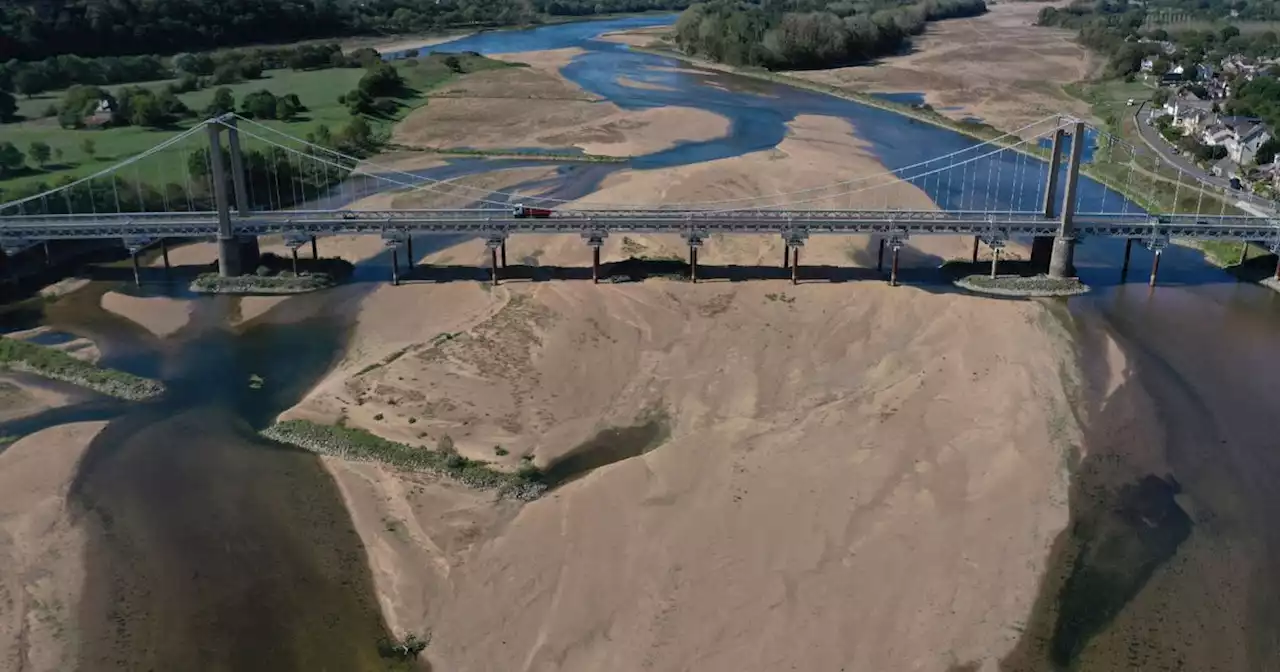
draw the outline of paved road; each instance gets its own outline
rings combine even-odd
[[[1195,179],[1223,190],[1231,191],[1235,198],[1271,214],[1274,210],[1274,203],[1246,192],[1231,190],[1229,180],[1215,176],[1200,167],[1184,155],[1173,153],[1173,148],[1160,134],[1154,126],[1146,123],[1141,114],[1150,101],[1142,101],[1138,106],[1133,116],[1134,123],[1140,136],[1147,146],[1153,151],[1168,165]]]
[[[1173,153],[1173,148],[1160,134],[1157,128],[1152,125],[1148,125],[1142,118],[1142,113],[1150,101],[1142,101],[1138,106],[1133,118],[1139,134],[1150,149],[1159,155],[1164,162],[1174,168],[1196,179],[1220,188],[1229,188],[1229,181],[1215,176],[1201,168],[1183,155]]]

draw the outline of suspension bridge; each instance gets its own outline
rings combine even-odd
[[[886,246],[893,251],[892,282],[896,283],[898,252],[913,235],[973,235],[975,262],[979,241],[993,249],[993,274],[1000,250],[1012,238],[1033,238],[1031,262],[1056,279],[1074,276],[1073,247],[1086,236],[1126,238],[1125,267],[1135,240],[1158,255],[1172,239],[1251,241],[1280,254],[1280,222],[1240,203],[1233,193],[1200,182],[1126,142],[1077,120],[1050,117],[1008,134],[895,169],[788,192],[711,201],[625,205],[552,197],[542,188],[502,191],[470,186],[458,179],[433,179],[357,157],[233,113],[205,121],[105,170],[0,204],[0,246],[7,256],[56,239],[116,239],[134,255],[159,240],[200,238],[218,241],[220,274],[230,277],[255,268],[259,236],[280,235],[293,252],[318,236],[341,234],[378,234],[392,251],[398,278],[398,249],[407,246],[411,256],[413,234],[462,234],[486,239],[496,282],[508,235],[524,233],[580,235],[593,250],[595,278],[604,239],[615,233],[677,233],[689,243],[691,267],[696,277],[697,250],[714,234],[769,234],[782,236],[786,246],[784,262],[795,274],[801,248],[812,234],[871,234],[879,237],[881,264]],[[371,195],[411,195],[415,200],[464,202],[466,207],[396,208],[369,205]],[[905,203],[920,204],[922,194],[937,207],[897,207]]]

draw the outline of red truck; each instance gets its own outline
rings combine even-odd
[[[552,213],[551,209],[526,207],[522,204],[517,204],[512,211],[512,215],[517,218],[547,218],[551,217]]]

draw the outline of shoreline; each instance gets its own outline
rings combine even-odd
[[[22,372],[68,383],[109,396],[129,401],[149,401],[165,394],[165,385],[160,382],[113,369],[98,366],[71,356],[60,350],[0,335],[0,371],[9,370]]]

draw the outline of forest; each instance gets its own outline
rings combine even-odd
[[[70,54],[88,57],[169,54],[255,44],[278,44],[308,39],[358,35],[424,32],[458,28],[475,29],[537,23],[554,17],[686,8],[690,0],[437,0],[428,3],[415,0],[178,0],[0,0],[0,63],[14,59],[29,61]]]
[[[830,67],[861,62],[902,50],[911,36],[921,33],[928,21],[980,15],[986,11],[985,0],[764,0],[757,2],[714,0],[692,6],[683,13],[676,25],[675,38],[678,46],[687,53],[734,65],[760,66],[772,69],[798,69]]]

